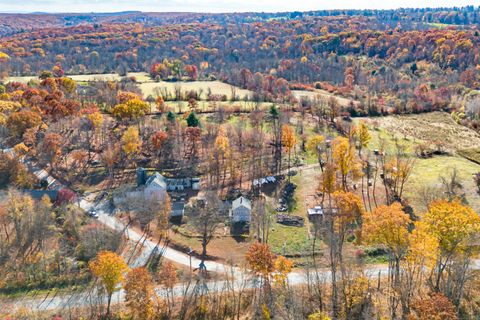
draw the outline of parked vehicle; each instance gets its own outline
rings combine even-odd
[[[96,210],[90,210],[88,213],[89,216],[93,218],[98,219],[99,217],[98,212],[97,214]]]

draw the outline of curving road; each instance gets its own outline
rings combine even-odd
[[[0,303],[1,312],[13,312],[20,309],[26,309],[34,311],[63,310],[69,310],[97,304],[106,304],[106,299],[93,287],[92,287],[63,295],[53,294],[38,298],[30,296],[8,302]],[[95,208],[99,215],[98,221],[112,229],[124,232],[127,238],[134,242],[143,243],[142,252],[130,263],[130,267],[144,266],[155,249],[157,244],[152,241],[144,238],[141,234],[130,228],[117,218],[108,214],[98,206],[82,197],[78,203],[80,207],[87,211]],[[222,280],[218,281],[209,281],[202,284],[201,289],[211,292],[216,292],[228,289],[248,289],[258,286],[258,281],[248,273],[237,267],[213,261],[205,261],[205,265],[208,271],[227,274],[231,281]],[[320,270],[315,272],[293,272],[288,275],[289,285],[297,285],[307,283],[308,279],[317,278],[327,282],[330,281],[330,270]],[[181,265],[196,267],[200,264],[200,260],[177,250],[167,247],[161,255],[165,258]],[[37,168],[31,163],[24,161],[30,170],[41,179],[47,179],[51,187],[55,189],[63,188],[61,184],[48,174],[45,170]],[[172,290],[175,296],[187,295],[200,287],[195,285],[179,284]],[[374,277],[385,276],[388,272],[387,266],[373,266],[365,269],[366,276]],[[124,289],[120,289],[112,296],[112,304],[124,302],[125,294]],[[160,288],[155,288],[156,293],[161,297],[166,296],[167,290]],[[480,269],[480,260],[474,260],[471,267],[475,269]],[[312,168],[319,165],[304,166],[304,169]]]

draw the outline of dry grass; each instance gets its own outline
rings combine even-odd
[[[115,73],[108,74],[97,74],[75,75],[65,75],[68,77],[78,82],[85,82],[101,80],[112,80],[119,81],[122,77]],[[152,81],[147,73],[143,72],[137,72],[133,73],[128,73],[128,77],[134,76],[140,83]],[[32,80],[39,78],[35,76],[24,76],[22,77],[9,77],[6,81],[13,82],[17,82],[26,83]]]
[[[310,99],[313,99],[317,97],[324,98],[329,99],[327,98],[333,97],[332,96],[336,98],[341,107],[347,107],[350,105],[351,99],[346,98],[338,96],[335,95],[327,91],[319,89],[315,89],[317,90],[312,91],[292,90],[292,95],[300,101],[301,97],[306,97]]]
[[[232,92],[234,92],[236,96],[242,99],[246,96],[249,100],[252,95],[252,91],[241,89],[219,81],[210,81],[172,82],[158,81],[160,82],[148,82],[140,84],[140,88],[145,97],[150,95],[155,96],[155,90],[159,90],[162,89],[167,91],[171,96],[175,96],[175,88],[179,87],[182,92],[195,91],[203,91],[199,99],[206,100],[209,89],[211,90],[212,94],[221,95],[225,95],[229,101],[232,99]]]
[[[464,193],[469,204],[475,211],[480,212],[480,197],[476,191],[476,187],[473,179],[473,175],[480,171],[479,165],[461,157],[453,156],[439,156],[427,159],[417,159],[411,176],[406,185],[405,196],[414,207],[419,211],[423,211],[425,207],[423,203],[422,195],[425,191],[431,194],[433,192],[442,192],[442,186],[441,177],[448,177],[455,167],[458,177],[463,187],[460,193]]]
[[[395,141],[404,146],[409,156],[414,157],[414,150],[417,145],[424,144],[431,146],[435,141],[440,140],[444,142],[447,150],[450,154],[449,156],[436,156],[425,159],[416,159],[413,171],[406,185],[404,196],[419,213],[425,210],[423,198],[425,193],[431,195],[435,192],[438,196],[442,196],[442,186],[441,177],[447,177],[455,167],[463,188],[460,193],[464,193],[468,202],[475,210],[480,211],[480,197],[476,191],[473,175],[480,171],[479,158],[479,150],[471,147],[480,145],[480,134],[453,121],[448,113],[435,112],[421,115],[393,116],[364,119],[371,128],[372,139],[369,148],[374,149],[378,148],[381,140],[385,140],[389,146],[393,146]]]
[[[448,151],[453,152],[462,149],[466,149],[480,145],[480,135],[473,130],[458,124],[454,121],[448,113],[440,112],[435,112],[417,115],[397,116],[389,116],[381,118],[375,118],[368,120],[371,126],[380,128],[400,139],[407,139],[416,144],[421,143],[432,143],[439,140],[446,144]]]

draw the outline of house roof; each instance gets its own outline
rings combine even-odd
[[[48,196],[52,202],[56,201],[58,194],[58,190],[23,190],[24,193],[29,195],[30,196],[35,200],[41,200],[44,195]]]
[[[182,215],[184,210],[185,204],[184,202],[173,202],[171,207],[172,211],[172,216],[175,216]]]
[[[251,201],[246,198],[242,196],[233,201],[232,206],[232,210],[238,209],[236,208],[243,206],[241,207],[245,207],[250,210],[251,210]]]
[[[156,173],[149,177],[146,182],[145,185],[148,187],[152,186],[153,187],[158,187],[164,189],[168,188],[167,187],[165,179],[160,173],[156,172]]]
[[[336,214],[338,210],[339,209],[334,208],[330,209],[329,208],[325,209],[320,206],[314,206],[316,207],[307,209],[308,215],[317,215],[332,214]]]

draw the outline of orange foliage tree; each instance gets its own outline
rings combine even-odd
[[[126,292],[126,296],[125,298],[127,306],[133,319],[146,320],[152,319],[154,312],[154,302],[153,304],[154,294],[152,277],[146,268],[141,267],[132,269],[128,272],[124,286]]]

